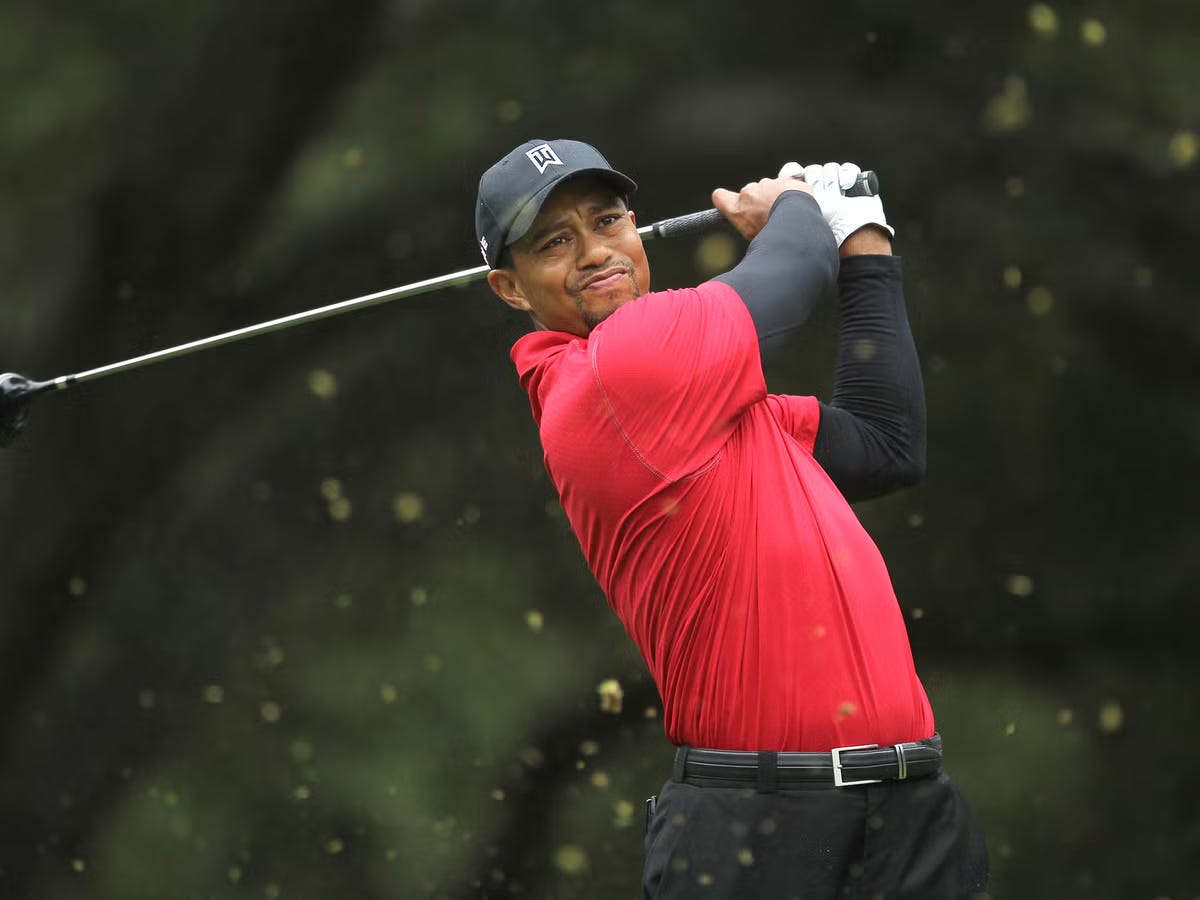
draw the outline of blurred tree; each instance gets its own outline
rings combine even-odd
[[[26,4],[0,10],[0,263],[9,289],[0,305],[0,369],[55,375],[474,263],[471,217],[477,175],[507,148],[531,136],[591,139],[642,184],[635,203],[643,222],[706,206],[711,186],[736,186],[791,159],[855,158],[881,171],[931,400],[930,475],[923,487],[858,510],[888,558],[957,776],[990,832],[996,896],[1190,896],[1200,876],[1192,798],[1194,568],[1197,320],[1188,257],[1197,236],[1197,11],[1156,0],[1147,7],[958,7],[942,0],[916,10],[857,0],[826,24],[820,12],[757,2],[735,14],[713,3],[552,7],[523,0],[490,6],[303,1],[282,10],[199,0],[171,5],[135,0],[86,9]],[[544,475],[529,415],[505,354],[523,326],[478,286],[385,307],[116,378],[37,404],[28,436],[0,458],[0,533],[6,549],[0,618],[0,897],[263,897],[607,897],[637,895],[642,798],[664,778],[669,757],[644,671],[590,580]],[[828,391],[834,319],[826,310],[769,375],[775,390]],[[658,287],[703,279],[739,245],[719,230],[703,242],[660,242],[651,252]],[[600,712],[594,686],[615,676],[627,690],[621,716]],[[1153,761],[1125,778],[1134,751]]]

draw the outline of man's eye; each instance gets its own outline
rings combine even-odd
[[[566,240],[564,236],[559,235],[551,238],[542,245],[542,250],[554,248],[561,245]]]
[[[602,216],[600,223],[601,227],[607,227],[619,221],[623,217],[621,214],[613,213]]]

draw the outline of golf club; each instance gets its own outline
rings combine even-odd
[[[490,267],[484,265],[443,275],[278,318],[80,372],[43,381],[37,381],[15,373],[0,374],[0,448],[8,446],[22,431],[32,398],[44,392],[65,390],[75,385],[267,333],[365,308],[386,301],[414,296],[447,287],[461,286],[485,278]],[[710,209],[667,219],[636,229],[641,238],[671,237],[703,231],[725,220],[717,209]],[[853,186],[843,192],[848,196],[872,196],[878,194],[878,179],[873,171],[863,171]]]

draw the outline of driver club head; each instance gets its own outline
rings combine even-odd
[[[21,433],[28,415],[28,406],[39,385],[27,378],[15,373],[6,373],[0,376],[0,448],[9,446]]]

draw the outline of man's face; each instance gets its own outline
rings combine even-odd
[[[489,283],[495,292],[511,306],[529,312],[542,328],[585,336],[616,309],[648,291],[650,278],[649,266],[633,214],[612,186],[599,179],[583,177],[567,181],[552,192],[526,235],[509,247],[513,266],[489,272]]]

